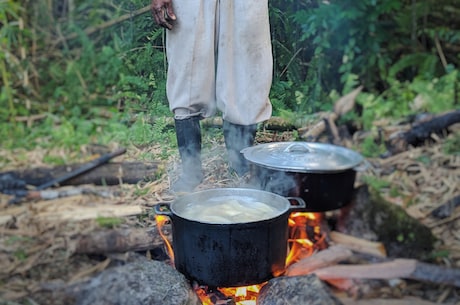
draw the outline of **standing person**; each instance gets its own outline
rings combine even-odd
[[[182,166],[181,176],[172,188],[176,191],[191,191],[204,180],[201,159],[201,136],[200,119],[215,115],[218,109],[222,112],[224,137],[230,167],[240,176],[248,172],[248,165],[240,150],[253,145],[258,123],[268,120],[272,113],[272,107],[268,97],[271,85],[273,64],[268,9],[268,0],[248,1],[244,0],[152,0],[151,9],[156,23],[166,28],[166,52],[168,61],[167,84],[167,96],[170,108],[174,115],[177,140]]]

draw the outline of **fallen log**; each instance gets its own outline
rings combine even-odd
[[[60,185],[81,185],[85,184],[106,185],[116,185],[121,183],[134,184],[144,180],[151,179],[157,175],[160,170],[159,162],[152,162],[148,163],[140,162],[110,162],[102,165],[76,177],[61,182]],[[82,164],[72,164],[70,165],[64,165],[51,168],[41,167],[29,169],[11,171],[0,173],[0,177],[7,175],[16,181],[23,181],[26,185],[38,186],[42,185],[66,174],[80,167]]]
[[[107,198],[115,197],[120,195],[120,190],[110,190],[105,187],[102,189],[98,189],[92,186],[84,187],[78,187],[69,186],[65,187],[56,188],[51,190],[42,190],[26,191],[24,197],[21,199],[28,200],[32,200],[36,201],[41,200],[53,200],[59,198],[88,194],[102,197]]]
[[[321,280],[329,280],[349,278],[356,279],[394,279],[401,278],[446,285],[451,285],[456,287],[460,287],[460,269],[450,268],[422,262],[414,259],[396,259],[392,261],[372,264],[348,265],[340,265],[330,266],[313,271]]]
[[[409,130],[404,132],[400,132],[390,137],[386,144],[388,152],[392,155],[406,151],[411,146],[415,147],[424,144],[428,140],[432,139],[432,134],[441,135],[452,125],[460,122],[460,110],[455,110],[444,114],[439,115],[428,121],[421,122],[415,125]]]
[[[74,252],[78,254],[98,254],[117,253],[144,251],[160,248],[163,249],[165,244],[155,225],[147,229],[134,229],[136,228],[121,229],[103,230],[76,237],[76,243]],[[169,227],[168,231],[171,231]]]

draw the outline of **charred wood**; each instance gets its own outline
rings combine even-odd
[[[411,146],[419,146],[432,139],[432,135],[435,134],[441,136],[445,133],[452,124],[460,123],[460,110],[456,110],[435,117],[430,120],[421,122],[416,124],[408,131],[398,133],[390,138],[387,142],[387,148],[390,155],[399,153],[407,150]]]
[[[460,195],[458,195],[451,199],[446,202],[432,211],[431,215],[437,218],[442,219],[446,218],[453,214],[454,210],[459,206],[460,206]]]
[[[150,163],[136,162],[112,162],[104,164],[85,173],[60,183],[59,185],[81,185],[85,184],[106,185],[116,185],[121,183],[132,184],[138,183],[139,181],[151,179],[159,172],[159,162]],[[7,177],[2,179],[6,181],[7,178],[14,182],[19,181],[21,186],[28,185],[35,186],[39,186],[71,172],[81,166],[81,164],[73,164],[71,165],[66,165],[49,168],[44,167],[20,170],[11,171],[0,173],[0,177]],[[3,191],[7,189],[3,186]]]

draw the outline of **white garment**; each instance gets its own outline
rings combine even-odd
[[[184,118],[191,115],[200,115],[204,117],[215,115],[217,110],[222,111],[223,119],[235,124],[248,125],[265,121],[271,116],[272,107],[268,97],[271,85],[273,64],[268,11],[268,0],[174,0],[173,5],[177,19],[172,30],[168,30],[166,43],[168,66],[167,94],[171,111],[175,112],[176,118]]]

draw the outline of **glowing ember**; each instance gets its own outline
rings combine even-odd
[[[203,305],[227,304],[244,305],[256,305],[257,297],[261,288],[265,283],[263,284],[240,287],[228,288],[217,288],[217,291],[214,292],[210,291],[206,291],[206,289],[201,287],[195,287],[195,290]],[[220,300],[216,301],[217,297]]]
[[[303,258],[309,256],[316,250],[323,245],[325,236],[321,232],[320,223],[322,214],[302,212],[296,212],[291,214],[288,221],[289,231],[289,251],[286,260],[286,267],[287,267]],[[242,287],[230,288],[219,288],[215,291],[207,291],[206,287],[194,286],[194,289],[203,305],[229,304],[242,305],[256,305],[258,295],[260,290],[266,283]],[[164,224],[169,221],[168,217],[160,215],[155,215],[159,233],[165,242],[169,256],[173,263],[174,259],[173,250],[171,244],[162,231]]]

